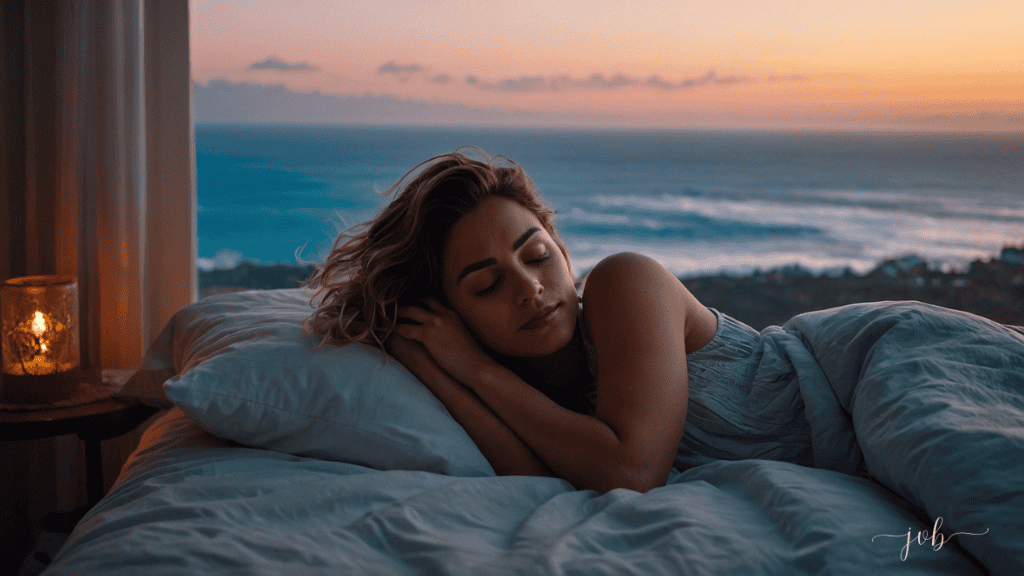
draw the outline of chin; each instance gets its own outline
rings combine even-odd
[[[538,358],[549,356],[558,352],[570,344],[574,336],[577,322],[577,314],[574,308],[563,307],[562,311],[556,321],[540,329],[524,331],[506,326],[501,330],[472,330],[478,341],[493,352],[507,357]],[[490,328],[498,327],[491,324]]]
[[[519,347],[519,352],[511,354],[515,356],[531,358],[537,358],[549,356],[558,352],[570,344],[575,331],[575,322],[567,323],[557,327],[546,334],[535,336],[527,336],[526,341]]]

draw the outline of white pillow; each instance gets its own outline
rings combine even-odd
[[[495,475],[492,466],[434,395],[394,358],[387,358],[380,350],[362,344],[316,348],[315,339],[303,331],[300,322],[312,312],[309,289],[240,292],[206,298],[179,311],[151,347],[137,373],[120,393],[156,405],[174,404],[214,435],[247,445],[318,458],[344,461],[379,469],[421,470],[459,476]]]

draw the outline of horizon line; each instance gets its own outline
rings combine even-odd
[[[764,133],[768,132],[807,133],[882,134],[886,133],[913,134],[937,134],[1024,135],[1024,127],[1017,129],[984,130],[963,128],[881,127],[864,126],[852,127],[799,127],[777,126],[771,127],[709,126],[682,126],[666,127],[635,125],[631,126],[568,124],[495,124],[461,123],[436,124],[426,123],[400,123],[378,122],[370,123],[348,122],[226,121],[208,120],[193,120],[193,126],[295,127],[310,128],[343,128],[441,130],[458,129],[520,131],[554,131],[676,133]]]

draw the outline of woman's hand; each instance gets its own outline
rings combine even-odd
[[[442,369],[423,345],[418,342],[393,333],[386,341],[385,345],[389,353],[395,358],[429,389],[438,397],[446,396],[452,388],[465,388]]]
[[[399,309],[399,317],[411,320],[419,324],[398,324],[394,330],[399,336],[420,343],[439,366],[459,382],[469,386],[484,367],[494,362],[479,346],[457,314],[433,298],[424,299],[425,306],[406,306]]]
[[[422,381],[426,379],[420,375],[425,375],[430,372],[440,370],[427,350],[418,342],[405,338],[398,334],[393,334],[385,341],[385,346],[388,352],[404,366]]]
[[[498,474],[551,476],[552,472],[522,440],[503,422],[470,390],[444,371],[421,343],[408,339],[394,332],[385,343],[388,352],[406,367],[439,399],[448,411],[470,436]]]

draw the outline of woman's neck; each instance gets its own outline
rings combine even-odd
[[[588,362],[579,327],[568,344],[553,354],[541,357],[513,357],[497,355],[495,359],[514,372],[527,383],[550,396],[557,390],[578,390],[591,379]]]

